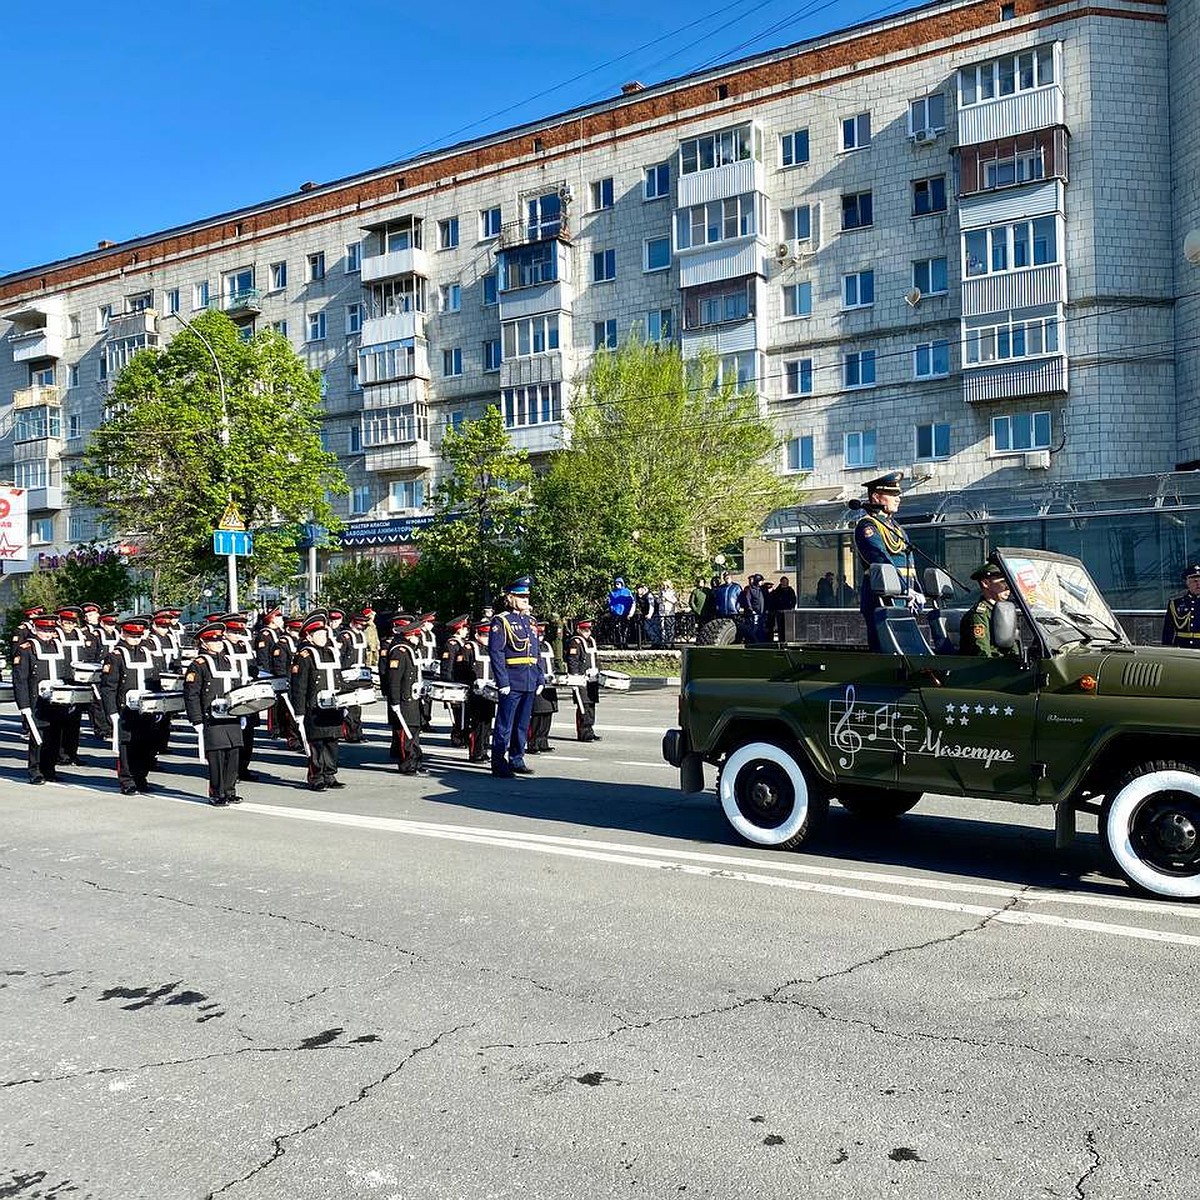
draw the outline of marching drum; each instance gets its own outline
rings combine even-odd
[[[262,680],[249,683],[230,690],[226,698],[228,715],[242,717],[263,711],[273,706],[276,695],[275,690],[270,680]]]
[[[468,690],[466,684],[440,680],[426,680],[422,685],[421,694],[431,701],[437,701],[447,704],[460,704],[465,703]]]
[[[159,677],[161,687],[164,692],[182,691],[183,683],[183,676],[179,673],[162,673]]]
[[[472,690],[476,695],[494,703],[498,703],[499,695],[496,685],[493,680],[475,680],[471,686]]]
[[[76,662],[72,668],[73,682],[83,685],[90,685],[99,681],[102,670],[102,664],[98,662]]]
[[[374,687],[368,684],[350,690],[337,693],[338,705],[350,707],[355,706],[362,707],[376,703],[379,697]]]
[[[168,715],[184,711],[185,704],[182,692],[154,692],[133,690],[126,694],[125,704],[131,711],[147,715],[163,714]]]
[[[82,685],[44,680],[38,683],[38,696],[53,704],[66,706],[81,705],[90,705],[96,697],[91,685]]]
[[[345,668],[340,671],[339,676],[342,683],[349,685],[353,688],[361,684],[369,684],[372,680],[371,668],[367,666],[354,666],[356,667]]]
[[[601,688],[612,690],[626,691],[630,689],[631,679],[630,675],[622,672],[607,670],[600,670],[599,675],[599,683]]]
[[[555,675],[549,682],[554,686],[558,686],[572,688],[582,688],[586,686],[588,680],[586,675],[578,674]]]

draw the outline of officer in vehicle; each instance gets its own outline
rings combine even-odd
[[[534,698],[543,688],[545,681],[540,661],[540,643],[529,612],[532,581],[529,576],[521,576],[506,588],[507,611],[496,614],[492,621],[489,643],[491,666],[499,697],[492,738],[491,769],[494,776],[504,778],[534,774],[525,762],[527,735]]]
[[[865,483],[867,500],[850,502],[850,507],[862,510],[864,514],[854,528],[854,546],[864,568],[860,594],[860,610],[866,623],[868,648],[876,652],[880,651],[879,637],[872,618],[874,612],[885,605],[886,599],[875,595],[870,588],[869,567],[875,563],[895,565],[910,607],[920,610],[924,598],[917,585],[913,551],[906,532],[894,519],[900,506],[903,472],[895,471]]]
[[[1200,650],[1200,563],[1187,566],[1181,574],[1187,590],[1181,595],[1174,597],[1169,601],[1164,619],[1162,641],[1163,646],[1178,646]]]
[[[993,645],[991,638],[991,616],[997,602],[1009,599],[1011,594],[1008,582],[999,566],[987,561],[972,572],[970,578],[980,585],[981,597],[963,616],[960,623],[959,650],[960,654],[988,658],[1015,657],[1018,653],[1016,645],[1001,651]]]

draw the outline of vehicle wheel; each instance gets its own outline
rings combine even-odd
[[[697,630],[696,639],[696,645],[721,646],[734,645],[738,639],[738,627],[736,621],[731,618],[714,618],[701,625]]]
[[[1120,873],[1134,889],[1158,897],[1189,900],[1200,898],[1200,773],[1193,765],[1170,761],[1156,761],[1140,765],[1122,778],[1111,798],[1106,801],[1101,818],[1101,829],[1105,845]]]
[[[859,819],[877,821],[894,819],[912,809],[922,797],[922,792],[901,791],[865,786],[843,785],[835,789],[835,796],[843,808]]]
[[[722,765],[718,781],[718,794],[726,819],[741,837],[752,844],[779,849],[789,849],[802,844],[820,825],[828,813],[828,796],[821,784],[788,750],[771,742],[751,741],[734,748]]]

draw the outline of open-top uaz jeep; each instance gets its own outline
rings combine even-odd
[[[703,762],[719,766],[717,793],[725,816],[739,836],[757,845],[788,850],[816,833],[834,797],[854,815],[891,819],[912,808],[924,792],[1056,805],[1056,830],[1061,844],[1070,839],[1078,810],[1098,814],[1102,838],[1122,876],[1138,890],[1176,899],[1200,899],[1200,652],[1131,644],[1081,561],[1042,551],[1004,548],[992,554],[1011,584],[1012,601],[995,605],[991,631],[994,644],[1015,653],[995,658],[957,655],[937,611],[926,629],[903,604],[881,608],[876,620],[884,652],[820,644],[689,648],[683,657],[679,728],[667,731],[663,757],[679,768],[684,792],[703,790]],[[900,594],[892,567],[873,568],[872,586],[884,596]],[[940,572],[930,580],[934,596],[943,590]]]

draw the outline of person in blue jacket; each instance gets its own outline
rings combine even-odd
[[[526,744],[534,697],[542,691],[546,681],[541,663],[540,641],[530,613],[531,578],[523,575],[506,588],[507,610],[492,616],[488,647],[492,674],[499,695],[492,737],[491,770],[494,777],[507,778],[534,774],[525,762]]]
[[[634,608],[635,600],[633,593],[626,585],[623,578],[616,577],[608,598],[608,607],[614,623],[614,645],[618,648],[626,648],[628,644],[630,618]]]
[[[868,646],[872,651],[880,651],[878,635],[872,617],[873,612],[886,604],[885,599],[875,595],[870,589],[869,568],[873,563],[890,563],[896,567],[909,606],[920,609],[924,598],[918,587],[913,549],[905,531],[894,519],[900,505],[902,472],[895,471],[864,484],[869,497],[865,502],[852,501],[850,506],[860,508],[865,514],[858,521],[854,530],[854,546],[864,568],[860,591],[860,610],[866,623]]]

